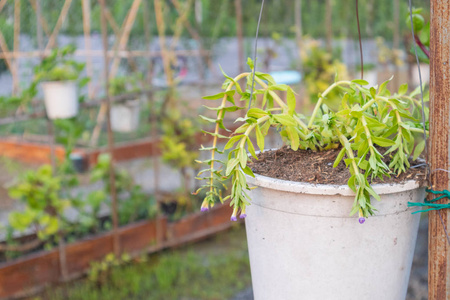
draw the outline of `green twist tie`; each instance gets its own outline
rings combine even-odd
[[[415,207],[413,206],[422,207],[429,207],[428,209],[424,209],[411,213],[413,214],[425,212],[433,210],[437,210],[446,209],[450,208],[450,203],[444,204],[440,204],[432,203],[441,199],[446,198],[450,199],[450,191],[446,190],[440,191],[436,191],[426,188],[426,192],[436,195],[443,194],[438,197],[430,200],[424,199],[424,203],[408,202],[408,207]]]

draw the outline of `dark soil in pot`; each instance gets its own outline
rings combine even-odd
[[[300,150],[294,151],[287,146],[285,146],[279,149],[267,151],[258,154],[258,160],[253,159],[248,165],[254,173],[273,178],[291,181],[304,182],[319,184],[346,185],[351,175],[343,160],[339,164],[335,169],[333,167],[334,162],[341,149],[335,149],[319,152],[314,152],[310,150]],[[421,167],[407,169],[407,171],[399,175],[393,174],[389,177],[385,176],[384,180],[377,178],[368,181],[372,183],[400,183],[409,180],[424,181],[425,169],[422,165]],[[422,163],[420,161],[410,161],[411,167]],[[390,157],[386,157],[384,161],[389,166]],[[384,153],[386,149],[379,148],[380,153]]]

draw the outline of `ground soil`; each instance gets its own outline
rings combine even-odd
[[[350,173],[343,160],[339,164],[335,169],[333,166],[334,162],[341,149],[334,149],[321,152],[314,152],[310,150],[301,150],[295,151],[286,146],[276,150],[271,150],[258,154],[258,160],[253,159],[248,165],[254,173],[269,177],[274,178],[292,181],[320,184],[346,185],[350,177]],[[399,183],[408,180],[414,180],[423,181],[425,176],[425,167],[421,167],[408,169],[406,172],[399,175],[393,174],[389,177],[385,176],[384,180],[375,177],[372,181],[369,177],[369,182],[374,183]],[[416,161],[410,161],[411,167],[421,163]],[[389,166],[390,157],[385,157],[385,163]],[[380,153],[384,153],[383,149],[379,149]]]

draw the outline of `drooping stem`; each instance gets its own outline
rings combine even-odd
[[[318,112],[320,107],[322,104],[323,100],[326,96],[329,93],[336,87],[340,85],[344,85],[345,84],[349,85],[352,83],[349,81],[338,81],[329,86],[321,95],[314,109],[311,117],[307,127],[310,128],[312,127],[314,120]]]
[[[213,192],[213,186],[214,178],[213,180],[214,168],[215,149],[217,145],[217,144],[219,128],[219,122],[217,122],[215,128],[213,142],[213,144],[211,152],[211,162],[210,173],[211,177],[210,182],[210,192]],[[239,75],[234,78],[234,81],[231,81],[226,90],[226,92],[230,91],[232,88],[235,82],[236,82],[252,73],[243,73]],[[217,119],[217,120],[221,120],[223,118],[224,114],[224,109],[221,109],[218,114]],[[227,99],[228,95],[224,95],[224,96],[221,103],[221,107],[225,107]]]

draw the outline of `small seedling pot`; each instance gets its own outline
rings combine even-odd
[[[82,154],[78,153],[71,153],[69,157],[76,172],[81,173],[83,173],[87,171],[88,167],[88,163],[86,159]]]
[[[254,294],[255,299],[330,299],[337,300],[360,299],[370,300],[389,299],[405,299],[407,290],[420,218],[420,214],[411,215],[412,210],[407,207],[407,201],[417,202],[424,201],[425,190],[416,181],[409,181],[403,184],[383,184],[373,185],[374,190],[381,196],[381,202],[373,199],[372,203],[377,210],[376,215],[368,218],[363,224],[358,223],[358,216],[349,216],[354,200],[354,193],[346,186],[320,185],[287,181],[256,175],[256,178],[247,177],[250,185],[258,187],[249,193],[252,200],[251,204],[247,209],[246,227]]]
[[[42,86],[44,94],[45,105],[48,118],[51,119],[59,119],[72,118],[78,114],[79,107],[79,103],[77,93],[77,86],[75,81],[53,81],[51,82],[43,82]]]
[[[129,100],[124,103],[120,104],[114,104],[111,108],[111,126],[113,131],[120,132],[125,132],[123,133],[129,132],[136,131],[139,125],[140,109],[140,102],[139,98],[134,100]]]

